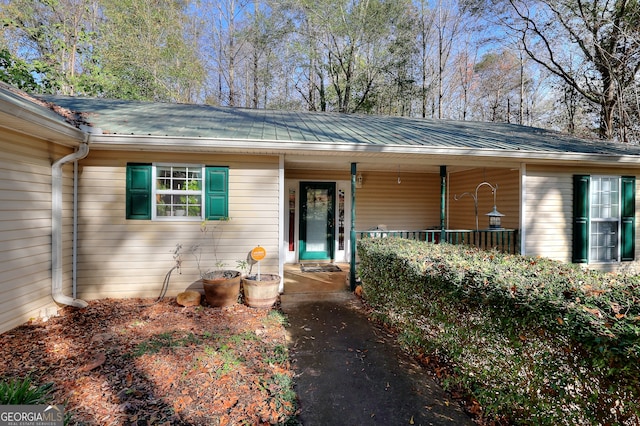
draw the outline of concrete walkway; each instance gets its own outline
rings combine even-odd
[[[473,425],[472,419],[431,379],[427,372],[401,351],[389,334],[368,320],[359,300],[349,291],[343,276],[337,275],[306,276],[290,269],[285,275],[285,291],[281,298],[282,309],[289,318],[288,334],[290,352],[296,377],[295,381],[300,407],[299,419],[304,426],[325,425]],[[326,283],[319,291],[309,291],[317,284],[316,279]],[[302,284],[297,288],[292,284],[294,280]]]

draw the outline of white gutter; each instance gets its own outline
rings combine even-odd
[[[88,143],[89,135],[85,134],[85,140],[79,147],[77,151],[62,158],[52,164],[52,235],[51,246],[52,268],[52,297],[54,301],[60,304],[81,308],[88,306],[86,301],[63,295],[62,290],[62,187],[62,167],[67,163],[79,160],[87,156],[89,152],[89,148]]]
[[[420,146],[412,145],[368,145],[356,143],[340,142],[304,141],[305,142],[250,139],[235,140],[200,137],[141,135],[100,134],[92,138],[92,147],[104,150],[150,150],[176,152],[206,152],[214,149],[220,152],[239,153],[254,153],[260,155],[276,155],[294,152],[305,155],[322,154],[329,156],[341,156],[345,154],[370,156],[382,154],[415,156],[424,155],[435,159],[434,164],[442,164],[442,157],[458,158],[463,157],[471,157],[472,164],[477,164],[477,158],[492,158],[499,162],[505,160],[517,162],[526,161],[530,163],[534,161],[542,163],[563,161],[570,162],[592,162],[599,165],[630,165],[637,166],[640,162],[640,151],[621,145],[615,148],[625,149],[629,152],[604,153],[559,151],[537,151],[533,150],[459,147]]]

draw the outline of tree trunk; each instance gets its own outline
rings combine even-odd
[[[602,139],[611,140],[613,137],[613,121],[614,111],[616,104],[616,92],[615,84],[610,74],[606,71],[602,71],[603,79],[603,96],[600,107],[600,118],[599,137]]]
[[[228,68],[229,79],[228,83],[229,89],[229,106],[234,107],[235,105],[235,63],[233,51],[233,38],[234,37],[230,36],[229,43],[229,70]]]
[[[258,76],[258,51],[254,46],[253,53],[253,91],[252,104],[252,108],[257,109],[258,107],[259,89],[258,85],[259,81]]]
[[[601,106],[599,136],[601,139],[610,140],[613,138],[613,122],[614,108],[615,102],[611,103],[607,102],[603,102]]]
[[[324,79],[322,75],[319,75],[319,93],[320,111],[325,112],[327,107],[326,92],[324,83]]]

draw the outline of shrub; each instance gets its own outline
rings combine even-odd
[[[361,240],[358,244],[359,270],[365,298],[382,318],[400,329],[400,339],[411,351],[438,358],[449,365],[453,373],[443,383],[451,389],[462,387],[475,397],[489,416],[507,416],[518,424],[623,424],[638,421],[640,390],[640,280],[637,276],[605,274],[545,259],[483,251],[466,246],[456,246],[390,238]]]

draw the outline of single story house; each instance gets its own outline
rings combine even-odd
[[[398,234],[431,240],[470,241],[500,248],[610,270],[622,269],[638,258],[637,178],[640,173],[640,146],[583,140],[551,131],[517,125],[323,113],[260,110],[71,97],[34,97],[0,84],[0,306],[0,332],[15,327],[31,317],[53,315],[59,305],[81,306],[93,298],[157,297],[169,272],[179,259],[181,268],[171,274],[166,295],[174,295],[195,283],[199,277],[198,264],[205,270],[222,263],[232,270],[257,245],[267,252],[259,265],[263,273],[283,273],[283,265],[313,260],[355,263],[355,238]],[[490,219],[502,222],[489,228]]]

